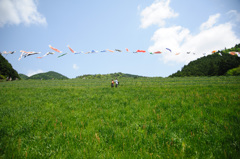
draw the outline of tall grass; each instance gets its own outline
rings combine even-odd
[[[0,83],[0,152],[1,158],[212,158],[238,158],[240,154],[240,99],[240,77],[190,77],[188,78],[156,78],[120,79],[120,84],[118,88],[110,88],[111,80],[59,80],[38,81],[30,80],[24,81],[4,82]]]

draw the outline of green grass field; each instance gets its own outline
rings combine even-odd
[[[78,80],[80,79],[37,81],[32,80],[7,82],[0,82],[0,158],[123,158],[239,158],[240,154],[240,77],[191,77],[187,78],[157,78],[119,79],[120,83],[118,88],[110,88],[111,80]]]

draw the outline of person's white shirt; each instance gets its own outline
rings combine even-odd
[[[115,83],[118,84],[118,80],[115,80]]]

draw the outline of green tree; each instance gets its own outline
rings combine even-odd
[[[5,78],[10,77],[14,80],[17,79],[15,78],[21,79],[18,74],[16,70],[13,69],[11,64],[0,54],[0,73],[1,77],[0,78],[5,79]]]

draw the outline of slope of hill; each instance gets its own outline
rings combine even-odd
[[[226,49],[215,53],[214,54],[203,57],[191,62],[187,65],[182,68],[182,70],[175,73],[169,76],[170,77],[174,77],[193,76],[217,76],[226,75],[226,72],[231,69],[238,67],[240,64],[240,57],[239,57],[236,55],[230,55],[229,52],[234,51],[238,51],[240,48],[240,44],[239,44],[234,47],[230,49]]]
[[[14,80],[17,78],[20,79],[20,78],[16,70],[13,69],[11,64],[0,54],[0,79],[6,79],[7,77],[11,77],[13,81]]]
[[[20,78],[24,80],[28,78],[28,76],[24,74],[19,74]]]
[[[46,80],[53,79],[69,79],[67,77],[63,75],[53,71],[48,71],[50,72],[36,74],[27,78],[28,79],[42,79]]]
[[[86,79],[108,79],[113,78],[111,79],[126,77],[130,78],[134,78],[143,77],[143,76],[134,75],[130,74],[127,74],[119,72],[117,73],[104,74],[100,74],[90,75],[91,74],[87,75],[78,76],[75,78]]]

